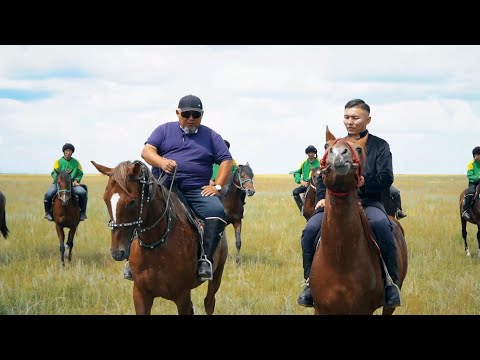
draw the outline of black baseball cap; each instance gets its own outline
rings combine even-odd
[[[178,107],[182,111],[198,111],[202,113],[203,113],[203,106],[201,101],[198,97],[191,94],[181,98],[179,102]]]

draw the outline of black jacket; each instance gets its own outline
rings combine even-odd
[[[359,135],[363,137],[369,134],[366,146],[366,155],[365,168],[361,170],[365,180],[364,186],[360,187],[358,193],[363,206],[375,206],[383,210],[382,197],[382,191],[386,190],[393,184],[394,178],[392,162],[392,153],[391,155],[389,144],[383,139],[368,133],[367,129]],[[323,179],[320,175],[317,179],[317,184],[316,203],[326,197],[326,188],[323,182]]]

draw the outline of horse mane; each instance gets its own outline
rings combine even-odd
[[[185,224],[189,223],[188,211],[175,193],[170,193],[170,190],[165,187],[162,183],[156,180],[151,171],[143,162],[138,162],[142,164],[142,168],[147,172],[147,184],[153,184],[152,188],[151,201],[155,199],[164,199],[166,205],[166,200],[170,194],[170,200],[169,200],[172,212],[172,216],[177,220]],[[127,182],[134,180],[141,180],[141,176],[134,179],[129,176],[129,172],[135,165],[135,163],[131,161],[123,161],[114,168],[111,178],[116,181],[121,188],[128,194],[132,193],[127,190]],[[151,186],[147,186],[147,194],[149,187]]]

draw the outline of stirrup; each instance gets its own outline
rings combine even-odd
[[[204,275],[199,273],[199,271],[197,273],[198,278],[203,281],[212,280],[213,280],[213,269],[212,262],[205,256],[207,255],[203,255],[198,261],[198,270],[201,270],[200,269],[200,265],[203,263],[207,263],[208,267],[209,265],[210,274],[207,278],[206,274]]]
[[[462,213],[462,218],[466,220],[470,220],[471,218],[470,213],[469,215],[468,210],[464,210]]]

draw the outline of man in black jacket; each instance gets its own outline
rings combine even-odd
[[[369,105],[359,98],[350,101],[345,105],[343,121],[348,133],[346,139],[355,141],[368,135],[366,146],[366,162],[363,171],[364,185],[359,188],[358,195],[378,243],[389,274],[395,284],[385,287],[385,307],[395,307],[401,305],[400,290],[397,284],[398,280],[398,269],[395,240],[390,221],[387,216],[382,203],[382,191],[390,187],[394,179],[392,163],[392,156],[389,145],[386,141],[369,133],[367,127],[371,120]],[[301,240],[305,286],[297,301],[300,306],[313,307],[313,300],[308,282],[309,275],[316,246],[320,237],[326,191],[322,177],[317,177],[316,211],[307,222],[301,236]]]

